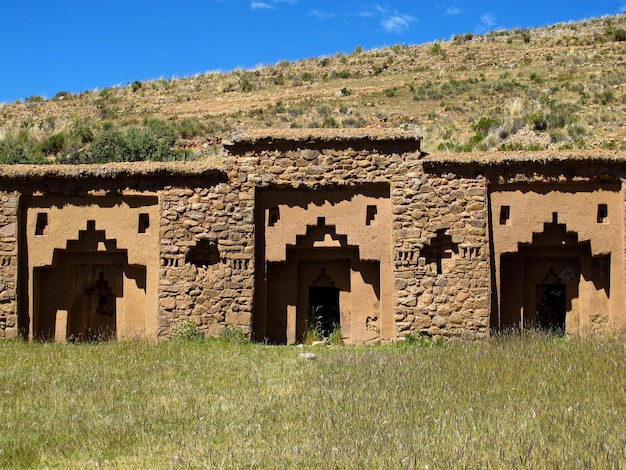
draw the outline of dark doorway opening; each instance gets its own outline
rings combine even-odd
[[[115,338],[116,332],[116,296],[105,277],[104,271],[99,271],[97,280],[86,287],[83,293],[82,318],[83,332],[79,338],[90,341],[105,340]]]
[[[559,283],[552,283],[550,284],[539,284],[536,288],[536,321],[539,328],[560,332],[565,332],[566,302],[566,295],[565,284]]]
[[[309,289],[309,325],[323,337],[327,337],[332,333],[334,329],[338,328],[340,323],[339,296],[339,289],[334,287],[321,287],[311,286]]]

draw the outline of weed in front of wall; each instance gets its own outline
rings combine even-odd
[[[177,341],[202,341],[204,337],[203,333],[198,329],[195,323],[192,319],[187,319],[186,321],[175,324],[172,329],[172,340]]]
[[[242,328],[234,326],[227,326],[223,331],[220,336],[221,339],[231,343],[240,344],[246,344],[250,342],[245,332]]]

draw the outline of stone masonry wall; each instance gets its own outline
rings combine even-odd
[[[255,149],[225,158],[223,167],[227,175],[227,182],[195,188],[165,187],[161,195],[161,257],[159,295],[159,324],[158,337],[165,338],[172,336],[173,329],[191,319],[199,329],[209,335],[218,335],[228,326],[242,329],[249,334],[252,325],[254,282],[254,196],[258,187],[305,187],[322,189],[326,187],[387,182],[401,165],[402,159],[400,155],[389,156],[370,151],[315,149],[307,148],[281,151],[274,149]],[[194,263],[190,256],[199,245],[211,250],[213,258],[203,263]]]
[[[486,183],[484,177],[470,179],[451,173],[436,175],[425,174],[420,166],[414,166],[405,178],[398,177],[392,195],[394,205],[395,273],[394,287],[397,293],[395,317],[399,335],[425,333],[434,337],[457,337],[480,338],[488,335],[489,323],[489,264],[487,237]],[[439,257],[445,249],[450,258]]]
[[[19,199],[19,193],[3,191],[0,194],[0,338],[16,338],[18,329],[17,320],[17,273],[18,269],[17,254],[17,230]]]
[[[423,332],[436,336],[456,336],[481,337],[488,334],[489,306],[489,271],[486,220],[486,179],[457,174],[452,171],[425,173],[421,153],[414,148],[407,150],[404,144],[362,141],[358,144],[312,141],[234,147],[221,164],[220,175],[213,173],[208,178],[192,172],[188,179],[183,172],[161,184],[162,178],[131,176],[131,183],[100,177],[99,187],[108,190],[123,188],[149,189],[158,193],[161,213],[158,226],[160,235],[158,338],[169,338],[176,326],[190,320],[207,335],[218,335],[228,326],[238,327],[249,333],[252,327],[255,273],[255,198],[257,188],[304,188],[322,191],[342,187],[389,185],[392,203],[393,224],[391,228],[393,244],[395,337]],[[17,261],[18,191],[1,192],[0,223],[0,337],[14,337],[17,333]],[[87,177],[81,177],[81,187],[88,188],[93,182]],[[441,267],[431,261],[442,253]],[[56,178],[60,189],[64,184],[62,178]]]
[[[251,322],[254,275],[253,254],[253,194],[228,183],[220,183],[214,186],[191,188],[166,187],[161,196],[162,211],[160,232],[161,240],[161,260],[159,290],[159,321],[158,338],[171,337],[174,327],[191,319],[199,329],[209,335],[219,335],[227,325],[241,328],[249,334]]]
[[[239,182],[231,188],[249,195],[257,187],[271,186],[282,187],[304,187],[322,190],[342,185],[390,184],[393,208],[394,274],[396,336],[401,337],[407,333],[425,332],[434,336],[452,336],[483,337],[488,334],[489,320],[489,271],[486,220],[486,180],[482,178],[464,178],[454,174],[432,175],[424,173],[419,152],[401,154],[365,149],[296,148],[283,151],[272,149],[251,150],[227,159],[226,165],[230,181]],[[433,273],[419,252],[433,240],[439,231],[450,238],[456,251],[453,262],[442,274]]]

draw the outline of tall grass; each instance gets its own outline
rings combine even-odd
[[[220,341],[169,342],[164,344],[118,343],[63,345],[0,341],[3,364],[0,375],[0,467],[102,468],[280,468],[623,468],[626,464],[626,344],[623,339],[563,340],[544,335],[496,337],[487,342],[457,343],[428,348],[416,345],[375,348],[330,347],[304,348],[316,352],[317,361],[301,361],[299,347],[276,347]]]

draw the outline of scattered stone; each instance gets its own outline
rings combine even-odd
[[[308,361],[312,361],[317,360],[317,355],[311,352],[306,352],[308,353],[300,353],[298,357],[303,360]]]

